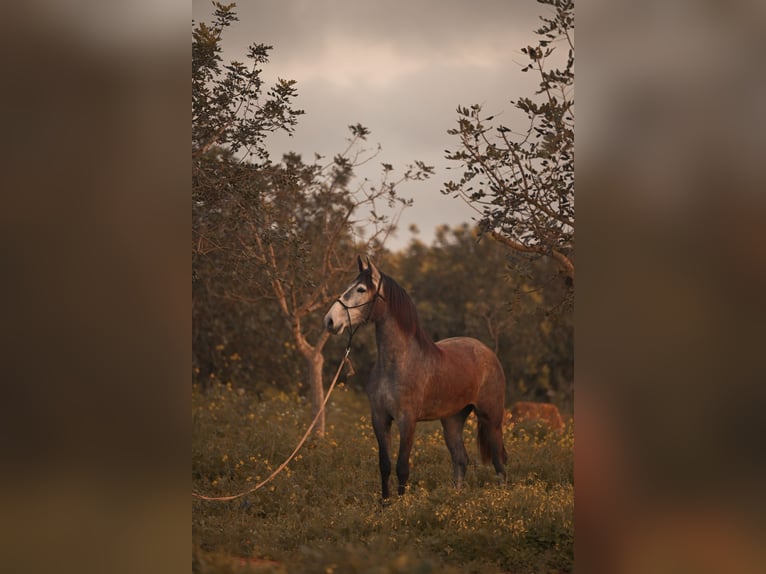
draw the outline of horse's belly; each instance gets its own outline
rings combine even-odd
[[[423,418],[434,419],[453,415],[469,405],[475,404],[483,381],[489,369],[493,369],[493,363],[497,360],[492,352],[482,343],[476,339],[465,337],[456,337],[437,341],[437,345],[443,352],[440,362],[425,391],[421,410]]]
[[[420,410],[418,420],[435,420],[450,416],[460,411],[468,405],[474,403],[475,397],[474,389],[473,385],[461,385],[457,386],[449,385],[444,386],[437,383],[434,388],[425,394]]]

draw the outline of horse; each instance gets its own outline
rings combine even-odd
[[[400,440],[396,469],[399,495],[404,495],[410,473],[409,463],[417,421],[441,420],[445,441],[452,460],[454,485],[458,490],[462,487],[469,460],[463,440],[463,428],[468,415],[475,411],[478,421],[478,446],[482,462],[487,465],[491,459],[499,480],[504,482],[507,456],[503,441],[502,430],[505,408],[505,378],[502,367],[495,353],[477,339],[466,337],[454,337],[434,342],[426,334],[419,322],[415,306],[407,292],[390,277],[380,272],[372,262],[357,257],[359,275],[333,303],[324,317],[324,328],[335,336],[347,328],[351,336],[360,326],[369,322],[375,322],[377,358],[366,387],[371,409],[372,424],[378,447],[383,502],[390,498],[391,450],[390,432],[393,421],[398,425]]]

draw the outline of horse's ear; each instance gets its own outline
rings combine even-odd
[[[368,265],[371,270],[373,283],[377,284],[380,280],[381,275],[379,271],[375,265],[368,259]]]
[[[357,260],[359,271],[360,273],[364,271],[365,269],[365,267],[362,259],[361,256],[357,256]]]

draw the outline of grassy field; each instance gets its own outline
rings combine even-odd
[[[419,423],[413,452],[409,492],[388,506],[381,507],[377,451],[365,397],[340,385],[328,405],[327,435],[324,440],[311,439],[288,468],[262,489],[232,502],[211,502],[192,499],[192,570],[201,573],[248,572],[314,572],[322,574],[352,572],[467,572],[556,573],[573,571],[573,439],[572,424],[562,436],[533,427],[505,429],[505,442],[509,455],[507,484],[497,484],[492,467],[470,464],[465,487],[459,492],[451,485],[451,465],[439,422]],[[277,392],[258,397],[228,385],[220,385],[205,392],[193,387],[192,490],[212,497],[245,491],[265,477],[289,455],[310,422],[310,407],[303,397]],[[477,459],[475,418],[472,414],[466,426],[466,444],[472,461]]]

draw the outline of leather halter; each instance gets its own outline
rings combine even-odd
[[[376,290],[371,300],[355,305],[347,305],[340,296],[336,300],[336,302],[340,303],[347,313],[349,328],[349,334],[347,346],[347,350],[350,349],[353,336],[360,326],[367,323],[370,319],[374,308],[374,304],[378,298],[385,301],[385,297],[379,293],[380,291],[383,280],[383,275],[381,274]],[[363,322],[357,324],[355,328],[352,328],[351,323],[350,310],[367,306],[365,305],[370,305],[369,311]]]

